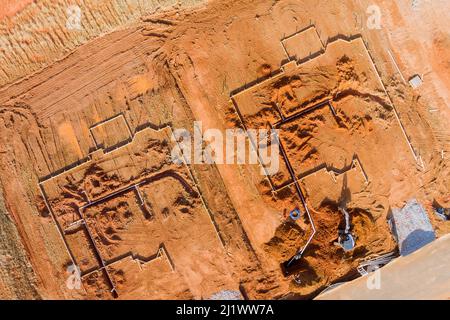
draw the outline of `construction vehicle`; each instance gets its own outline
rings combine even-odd
[[[339,207],[339,210],[344,214],[345,220],[345,229],[343,230],[339,230],[339,235],[337,245],[341,246],[344,250],[344,251],[348,251],[352,250],[355,246],[355,242],[353,237],[351,233],[350,232],[350,217],[347,211],[344,207]]]

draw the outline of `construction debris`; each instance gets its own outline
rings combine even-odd
[[[295,208],[297,209],[292,210],[290,213],[290,218],[293,220],[297,220],[301,217],[301,213],[300,213],[299,209]]]
[[[418,75],[414,75],[411,79],[410,77],[409,83],[413,89],[415,89],[419,87],[422,83],[423,82],[421,77]]]
[[[212,295],[209,299],[210,300],[244,300],[244,299],[239,291],[229,290],[222,290]]]
[[[448,208],[446,209],[441,207],[439,208],[435,208],[434,212],[441,220],[446,221],[450,219],[450,209]]]
[[[376,270],[392,261],[394,259],[399,255],[394,252],[392,252],[370,259],[369,259],[359,264],[357,268],[358,272],[363,276],[366,275],[371,272]]]
[[[423,207],[418,203],[416,199],[412,199],[401,209],[393,209],[392,214],[391,223],[392,231],[398,243],[401,255],[405,256],[412,253],[427,244],[435,240],[435,233],[428,217]]]

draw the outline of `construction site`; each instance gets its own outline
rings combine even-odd
[[[450,153],[449,66],[450,48],[450,24],[436,32],[441,10],[431,3],[410,7],[383,0],[373,1],[382,13],[382,28],[370,27],[369,1],[358,0],[341,3],[325,1],[166,1],[142,4],[138,1],[75,1],[81,13],[79,28],[67,31],[66,1],[19,1],[0,12],[0,61],[8,62],[0,67],[0,238],[0,299],[308,299],[326,297],[350,298],[355,289],[336,288],[343,283],[357,283],[376,269],[419,268],[423,265],[413,259],[432,246],[441,247],[450,231]],[[181,128],[194,134],[194,120],[220,133],[232,128],[243,130],[247,145],[257,154],[257,163],[193,163],[185,157],[174,162],[173,153],[181,142],[174,133]],[[271,146],[254,140],[249,130],[269,129],[277,145],[279,169],[272,174],[260,154]],[[409,18],[414,13],[425,22],[420,34]],[[413,53],[409,49],[422,42]]]

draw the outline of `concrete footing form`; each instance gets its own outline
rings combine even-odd
[[[135,194],[137,203],[145,216],[151,218],[151,214],[147,209],[140,190],[140,187],[158,180],[166,176],[170,176],[182,181],[183,186],[191,188],[191,185],[175,172],[171,170],[159,172],[137,183],[123,187],[100,198],[96,199],[90,199],[85,191],[86,204],[77,208],[79,218],[64,229],[60,225],[50,204],[44,188],[45,183],[62,175],[72,170],[76,170],[80,165],[84,165],[114,150],[125,147],[134,140],[136,134],[144,130],[152,130],[157,131],[168,130],[173,141],[176,141],[173,134],[173,131],[170,125],[165,126],[155,129],[149,126],[141,128],[133,134],[123,114],[118,115],[100,122],[89,129],[92,129],[118,119],[123,119],[130,135],[129,139],[105,150],[102,147],[96,140],[94,135],[91,130],[91,136],[96,147],[87,157],[71,165],[40,179],[38,184],[41,195],[64,244],[73,266],[79,265],[66,239],[66,232],[79,227],[83,228],[87,234],[89,244],[93,250],[98,266],[81,272],[80,277],[83,279],[96,272],[103,272],[110,290],[114,298],[117,298],[119,294],[112,278],[107,268],[125,259],[131,259],[137,262],[140,267],[156,259],[164,259],[169,265],[171,270],[175,272],[175,265],[163,243],[162,242],[156,254],[149,258],[143,258],[138,256],[132,252],[107,260],[104,259],[96,243],[89,227],[84,213],[87,208],[100,204],[131,191]],[[220,234],[212,213],[206,203],[196,180],[191,170],[186,161],[183,161],[183,166],[186,168],[193,185],[190,192],[196,194],[200,198],[202,205],[210,220],[218,240],[223,248],[225,245],[224,241]]]

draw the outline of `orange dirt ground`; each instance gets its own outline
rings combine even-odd
[[[86,1],[80,6],[86,20],[79,32],[65,30],[65,1],[8,1],[0,13],[0,63],[0,97],[0,299],[206,299],[223,290],[236,290],[249,299],[312,298],[331,284],[357,278],[356,266],[365,258],[397,250],[387,222],[390,211],[414,197],[425,206],[438,237],[450,232],[450,222],[439,220],[433,212],[433,201],[450,208],[449,58],[450,26],[437,4],[423,4],[417,13],[424,23],[420,29],[411,18],[408,7],[385,0],[325,1],[310,0],[250,1],[190,1],[174,7],[172,2],[136,8],[126,1]],[[280,152],[280,171],[264,178],[260,165],[176,164],[171,161],[171,151],[176,144],[171,133],[179,127],[193,131],[193,120],[202,121],[203,130],[277,128],[285,156]],[[356,247],[347,252],[337,245],[338,232],[346,223],[338,207],[345,206],[350,215]],[[306,245],[313,230],[300,195],[304,197],[317,231],[300,260],[287,269],[282,265]],[[367,29],[367,8],[373,2],[381,7],[381,29]],[[414,91],[406,82],[414,73],[423,75],[424,84]],[[81,284],[70,285],[74,264],[80,269]],[[49,11],[55,13],[53,25],[42,27]],[[294,221],[288,215],[293,208],[300,208],[301,218]],[[23,31],[36,35],[23,39]],[[94,20],[89,13],[97,13],[102,17]]]

